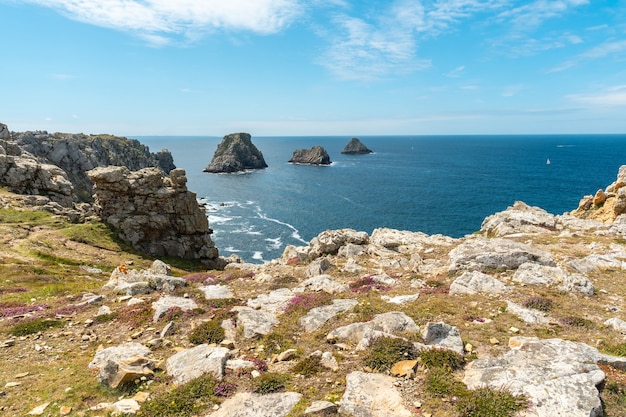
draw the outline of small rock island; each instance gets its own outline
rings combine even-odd
[[[262,169],[268,167],[264,159],[262,154],[251,141],[251,135],[247,133],[234,133],[226,135],[218,146],[211,162],[203,172],[216,173],[230,173],[239,172],[251,169]]]
[[[368,148],[357,138],[352,138],[348,144],[345,147],[341,153],[344,154],[356,155],[369,154],[374,152]]]
[[[318,145],[313,147],[310,149],[302,149],[294,151],[292,157],[288,162],[293,163],[299,164],[316,165],[330,165],[331,161],[328,153],[323,147]]]

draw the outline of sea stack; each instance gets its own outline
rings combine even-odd
[[[218,173],[231,173],[243,171],[251,169],[262,169],[268,166],[265,161],[261,152],[251,143],[251,135],[247,133],[235,133],[224,136],[222,141],[218,146],[211,162],[203,172]]]
[[[288,162],[293,163],[299,164],[316,165],[327,165],[331,164],[331,161],[329,155],[325,149],[321,146],[315,146],[310,149],[302,149],[294,151],[292,157]]]
[[[373,151],[368,148],[357,138],[352,138],[348,144],[345,147],[341,153],[344,154],[359,155],[372,153]]]

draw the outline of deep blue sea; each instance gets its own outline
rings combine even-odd
[[[351,228],[370,233],[376,228],[383,227],[460,237],[478,230],[484,218],[506,208],[519,200],[557,214],[576,209],[582,196],[591,194],[615,181],[619,167],[626,163],[626,135],[524,135],[504,136],[359,136],[360,140],[375,153],[355,156],[340,154],[351,137],[253,137],[252,141],[263,154],[268,165],[267,169],[237,174],[212,174],[202,172],[211,160],[222,137],[135,137],[154,151],[166,148],[172,152],[175,164],[187,172],[188,186],[206,206],[214,241],[223,257],[235,253],[246,261],[259,263],[279,257],[287,244],[304,245],[325,229]],[[289,164],[288,160],[295,149],[308,148],[322,145],[330,155],[333,165],[321,167]]]

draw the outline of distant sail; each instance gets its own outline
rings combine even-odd
[[[548,158],[546,162],[546,165],[550,165],[551,163],[550,159]]]

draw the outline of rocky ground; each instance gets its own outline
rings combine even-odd
[[[605,223],[564,215],[558,217],[521,203],[486,219],[479,233],[460,239],[383,228],[367,233],[347,229],[323,232],[304,247],[288,247],[281,258],[263,265],[232,263],[223,270],[207,270],[199,261],[149,258],[131,250],[98,221],[76,225],[48,212],[25,210],[28,200],[4,191],[0,215],[0,415],[103,416],[114,414],[205,416],[266,416],[339,415],[360,416],[626,416],[626,280],[626,223],[620,215]]]

